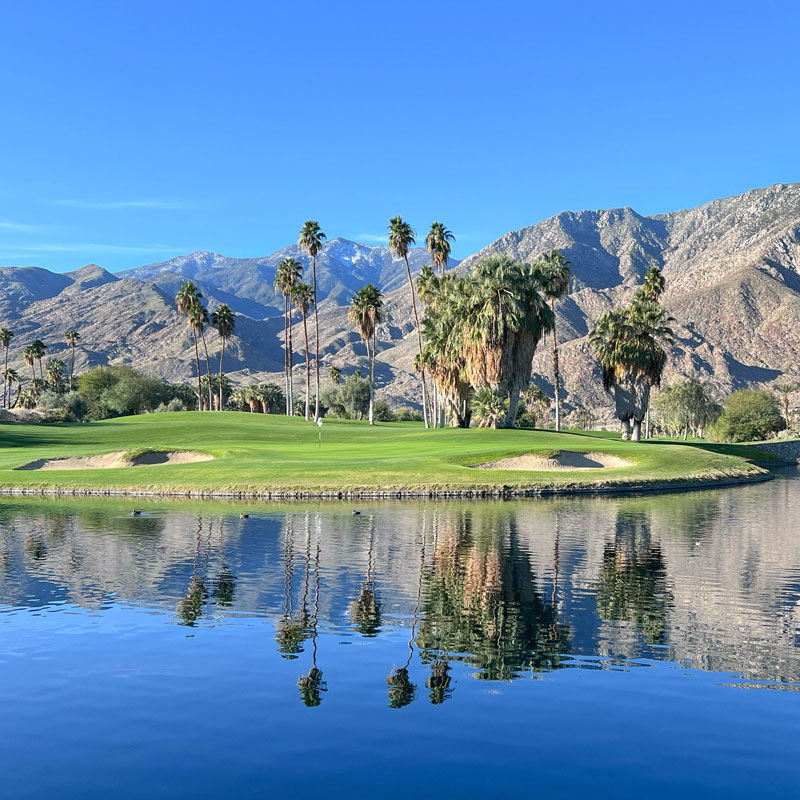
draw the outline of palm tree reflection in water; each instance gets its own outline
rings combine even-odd
[[[320,706],[322,699],[321,693],[327,691],[327,685],[323,678],[323,674],[317,665],[317,643],[319,610],[320,566],[320,524],[319,515],[316,515],[315,536],[314,581],[314,594],[313,609],[310,621],[312,648],[312,667],[307,675],[301,676],[298,681],[301,699],[306,706],[311,707]],[[307,577],[310,567],[309,563],[310,549],[310,536],[307,535],[307,548],[306,571]],[[308,514],[306,514],[306,529],[308,534],[309,528]]]
[[[369,515],[369,532],[367,562],[367,571],[356,600],[351,603],[350,616],[356,630],[363,636],[369,638],[375,637],[380,630],[381,622],[381,603],[377,593],[375,578],[375,557],[374,553],[375,523],[374,515]]]
[[[401,708],[409,704],[416,698],[416,685],[412,683],[408,671],[414,652],[414,642],[418,620],[423,578],[425,567],[425,550],[427,519],[427,510],[423,517],[423,525],[421,541],[419,573],[417,591],[409,640],[408,644],[409,654],[404,666],[392,671],[387,679],[389,700],[389,708]]]
[[[193,628],[202,615],[204,602],[209,598],[205,583],[208,566],[211,533],[210,529],[207,537],[202,570],[200,565],[201,561],[201,545],[203,529],[203,518],[198,516],[198,524],[192,575],[186,595],[179,602],[176,615],[183,621],[179,623]]]

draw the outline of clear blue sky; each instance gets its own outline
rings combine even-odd
[[[92,261],[116,270],[204,248],[235,256],[264,255],[295,240],[299,226],[313,216],[330,236],[383,242],[388,217],[402,213],[423,235],[431,220],[442,219],[457,235],[456,255],[464,257],[502,234],[564,210],[628,205],[645,214],[674,210],[772,183],[800,181],[800,4],[793,2],[548,3],[516,2],[261,2],[30,0],[3,3],[0,58],[0,264],[36,264],[63,271]]]

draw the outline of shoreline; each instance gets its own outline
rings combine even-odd
[[[340,501],[344,500],[453,499],[512,499],[576,495],[631,494],[704,490],[760,483],[772,480],[775,476],[770,470],[756,473],[744,473],[739,475],[699,476],[695,479],[620,481],[593,484],[536,484],[528,486],[479,486],[465,487],[429,486],[379,489],[367,487],[357,487],[345,490],[324,489],[316,490],[267,489],[227,490],[112,488],[81,488],[0,486],[0,497],[79,497],[197,499],[219,500],[224,499],[274,501],[301,500],[321,500]]]

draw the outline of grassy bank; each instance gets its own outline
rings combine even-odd
[[[655,488],[763,478],[765,471],[748,460],[764,461],[764,453],[747,447],[657,442],[633,444],[608,435],[514,430],[426,430],[418,423],[384,423],[371,428],[361,421],[325,420],[320,447],[317,427],[299,418],[230,412],[216,413],[182,412],[136,416],[80,425],[0,425],[0,488],[118,491],[123,490],[183,494],[254,493],[272,495],[402,492],[411,494],[480,492],[499,493]],[[91,455],[127,450],[140,452],[148,449],[189,450],[212,454],[215,460],[197,463],[63,471],[13,470],[17,466],[40,459]],[[628,460],[632,466],[582,471],[473,470],[469,465],[527,453],[549,453],[560,450],[604,453]]]

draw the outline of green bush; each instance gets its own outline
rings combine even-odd
[[[394,415],[395,420],[403,422],[410,421],[423,421],[423,416],[421,411],[407,407],[403,407],[396,411]]]
[[[74,391],[61,394],[51,391],[46,391],[40,397],[38,403],[40,407],[49,411],[48,417],[49,421],[58,422],[77,422],[83,420],[86,412],[86,406],[79,393]]]
[[[373,409],[374,413],[374,420],[381,422],[390,422],[395,420],[395,415],[387,403],[382,400],[375,400]]]
[[[785,428],[785,423],[777,400],[773,394],[766,390],[747,390],[736,391],[728,397],[724,404],[724,410],[713,427],[713,436],[722,441],[737,442],[762,440]]]
[[[153,410],[163,403],[169,402],[173,396],[170,385],[162,380],[148,376],[129,366],[115,366],[111,367],[96,367],[78,377],[78,391],[86,407],[87,417],[94,420],[140,413]]]

